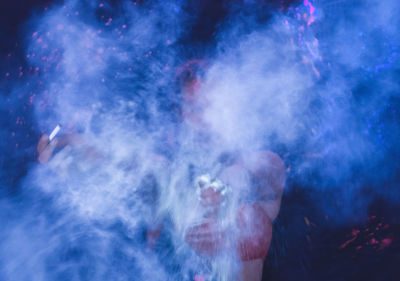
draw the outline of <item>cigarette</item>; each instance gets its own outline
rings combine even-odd
[[[57,125],[53,130],[49,136],[49,142],[51,142],[59,132],[61,128],[61,127],[58,123]]]

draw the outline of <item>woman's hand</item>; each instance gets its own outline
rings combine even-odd
[[[37,146],[37,150],[39,154],[38,161],[43,164],[47,162],[51,157],[56,147],[63,147],[69,145],[75,146],[79,145],[83,145],[85,144],[83,136],[79,134],[68,134],[64,135],[59,138],[55,138],[51,141],[49,141],[49,137],[47,134],[43,134],[40,139]],[[85,149],[86,156],[94,158],[99,158],[99,154],[93,147],[87,146],[86,151]]]
[[[243,262],[257,259],[265,259],[267,253],[271,242],[272,234],[272,222],[260,203],[257,202],[253,204],[244,204],[239,207],[236,216],[237,241],[234,242],[240,258]],[[222,229],[219,224],[216,216],[208,216],[198,225],[190,227],[186,234],[185,241],[200,254],[205,256],[212,257],[222,250],[226,249],[227,245],[226,239],[228,233],[227,229]],[[202,199],[206,199],[204,204],[209,206],[218,202],[219,196],[210,189],[205,189],[202,193]]]
[[[37,146],[37,150],[39,154],[38,161],[43,164],[44,163],[46,163],[53,153],[55,148],[58,146],[58,139],[53,139],[50,143],[49,138],[49,136],[45,134],[43,134],[40,139]]]
[[[209,257],[212,257],[225,248],[226,234],[219,226],[217,220],[214,218],[206,218],[198,225],[190,227],[186,233],[185,239],[188,244],[193,248],[201,255]]]
[[[236,224],[238,235],[235,245],[239,256],[242,261],[248,261],[258,259],[265,259],[271,243],[272,235],[272,224],[270,219],[264,210],[257,202],[251,205],[245,204],[239,207],[236,219]],[[218,222],[215,218],[206,218],[198,225],[190,227],[186,233],[185,239],[189,245],[193,248],[200,254],[209,257],[213,257],[228,246],[226,241],[228,231],[221,228]]]

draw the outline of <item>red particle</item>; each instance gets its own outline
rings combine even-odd
[[[384,227],[383,225],[383,229],[388,229],[389,227],[389,225],[387,223]]]
[[[373,244],[378,244],[379,242],[374,238],[372,238],[370,242],[373,246]]]
[[[377,250],[381,250],[387,247],[392,243],[393,239],[394,238],[387,237],[389,238],[386,238],[381,241],[380,248]]]
[[[349,244],[354,241],[357,237],[358,236],[356,236],[352,238],[343,243],[339,248],[342,249],[344,248]]]
[[[196,276],[195,274],[194,281],[205,281],[205,280],[202,276],[197,274]]]
[[[10,75],[8,72],[4,75],[7,77]]]
[[[33,95],[31,95],[30,98],[30,102],[32,105],[35,97],[35,94]]]
[[[356,250],[360,250],[362,248],[361,244],[360,246],[356,247]]]
[[[122,25],[122,28],[125,29],[127,27],[124,23],[124,25]]]
[[[357,229],[353,229],[352,232],[352,234],[353,236],[357,236],[360,232],[361,231]]]
[[[99,7],[103,7],[104,5],[105,4],[101,3],[100,2]]]
[[[108,18],[108,20],[105,25],[108,26],[111,24],[112,20],[112,18]]]

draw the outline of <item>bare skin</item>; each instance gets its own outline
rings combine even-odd
[[[57,147],[64,147],[68,145],[75,146],[85,146],[85,157],[96,159],[101,158],[101,153],[92,146],[87,144],[84,139],[83,135],[72,133],[64,135],[59,138],[55,138],[49,143],[49,138],[47,134],[43,134],[39,140],[37,147],[37,152],[39,153],[38,160],[41,164],[47,163],[52,156],[54,151]]]
[[[70,133],[64,135],[49,142],[49,137],[47,134],[43,134],[39,140],[37,145],[38,159],[38,163],[45,164],[49,161],[57,147],[64,147],[68,145],[75,146],[85,146],[84,152],[86,157],[90,159],[97,160],[102,159],[102,154],[92,146],[87,144],[84,139],[84,135]],[[146,232],[146,238],[148,247],[153,250],[154,249],[159,236],[162,230],[162,224],[157,224],[148,228]],[[158,168],[162,167],[165,168],[167,161],[165,158],[159,155],[152,155],[152,156],[157,164],[155,166]]]
[[[250,158],[249,168],[261,184],[259,197],[262,199],[257,202],[265,212],[270,219],[271,223],[267,226],[270,227],[270,235],[268,243],[268,249],[271,242],[272,236],[272,222],[277,216],[279,212],[281,201],[286,179],[286,172],[284,164],[281,158],[276,154],[270,151],[264,151],[255,154],[251,160]],[[243,262],[242,271],[243,280],[250,281],[260,281],[262,277],[264,259],[255,259],[253,260]]]
[[[221,173],[224,181],[232,185],[238,184],[234,176],[243,172],[250,173],[258,184],[258,199],[255,205],[243,205],[238,211],[238,224],[245,230],[254,227],[259,229],[261,233],[256,233],[253,238],[255,245],[250,246],[257,252],[257,247],[262,248],[262,253],[262,258],[253,258],[240,253],[243,257],[241,264],[241,273],[237,281],[261,281],[265,255],[269,248],[272,237],[272,221],[278,216],[286,177],[286,171],[282,159],[276,154],[270,151],[258,151],[248,155],[233,165],[227,168]],[[215,219],[206,217],[202,224],[190,228],[186,234],[186,241],[199,253],[211,256],[218,252],[224,245],[224,238],[228,234],[220,229]],[[185,88],[186,111],[184,110],[183,116],[194,129],[204,129],[205,124],[202,119],[201,107],[197,103],[196,89],[201,85],[193,79]],[[71,144],[78,144],[82,142],[82,137],[75,136],[62,137],[49,142],[47,135],[43,135],[39,141],[37,148],[39,154],[38,161],[45,164],[52,155],[56,147]],[[147,240],[150,248],[154,248],[156,242],[161,231],[161,227],[155,227],[147,231]],[[206,188],[201,195],[203,201],[213,204],[220,200],[220,195]],[[248,245],[249,237],[241,237],[238,242],[237,250],[241,253],[242,245]]]
[[[237,215],[239,228],[241,226],[244,232],[250,228],[254,230],[251,237],[245,237],[239,238],[238,245],[238,250],[243,259],[241,266],[241,276],[238,277],[238,281],[260,281],[262,277],[264,258],[253,258],[252,255],[256,257],[265,254],[269,247],[272,237],[272,222],[278,214],[285,182],[285,167],[283,162],[277,154],[269,151],[262,151],[249,156],[249,158],[225,169],[221,174],[224,181],[231,185],[235,185],[235,181],[238,182],[237,175],[244,171],[249,172],[254,176],[260,185],[258,198],[262,199],[256,202],[256,207],[245,204],[240,207]],[[203,220],[203,224],[195,226],[189,229],[186,236],[186,241],[201,254],[212,257],[225,246],[224,241],[227,233],[220,229],[216,220],[211,218]],[[220,195],[214,192],[210,189],[205,189],[202,194],[202,199],[210,203],[214,203],[220,200]],[[251,252],[250,255],[242,254],[242,250]],[[251,246],[252,241],[256,244]],[[255,211],[254,212],[254,208],[259,208]],[[261,232],[253,233],[258,230]],[[245,249],[241,249],[242,245]]]
[[[270,245],[272,237],[272,223],[279,213],[281,201],[286,179],[286,168],[281,158],[276,154],[270,151],[258,151],[247,154],[231,166],[226,168],[221,174],[221,180],[233,187],[241,188],[237,175],[248,172],[257,184],[258,188],[257,201],[252,205],[245,204],[239,208],[237,216],[243,231],[251,229],[255,230],[253,237],[240,237],[238,241],[238,251],[242,257],[241,270],[241,276],[238,276],[238,281],[260,281],[262,277],[263,266],[265,257]],[[204,255],[212,256],[224,247],[224,238],[227,234],[218,227],[218,223],[212,218],[206,218],[202,224],[189,228],[186,235],[186,240],[195,250]],[[201,84],[198,77],[191,77],[186,83],[183,88],[184,97],[183,116],[187,124],[195,130],[202,130],[207,131],[207,126],[203,119],[203,107],[206,106],[203,99],[198,94]],[[202,196],[204,201],[211,202],[218,201],[220,196],[210,190],[204,189]],[[253,255],[242,254],[243,250],[251,250]],[[255,258],[259,256],[263,256],[263,258]]]

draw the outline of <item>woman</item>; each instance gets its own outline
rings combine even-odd
[[[202,257],[209,260],[214,260],[223,253],[232,253],[239,264],[240,272],[237,280],[256,281],[261,280],[264,261],[268,252],[272,236],[272,222],[278,215],[286,177],[286,170],[282,159],[276,154],[268,150],[258,151],[224,151],[217,139],[209,129],[204,117],[204,109],[207,105],[199,94],[201,86],[200,79],[196,76],[200,67],[204,68],[201,61],[192,61],[186,65],[180,75],[183,86],[183,124],[180,136],[174,145],[174,150],[184,150],[185,158],[190,162],[187,168],[191,170],[188,182],[192,182],[196,179],[203,176],[204,171],[211,170],[218,170],[199,190],[200,205],[207,210],[207,214],[203,215],[200,222],[196,221],[196,225],[190,225],[186,228],[185,239],[188,244],[193,249]],[[63,146],[67,143],[80,144],[79,137],[68,137],[50,142],[48,136],[43,136],[38,144],[39,160],[42,164],[48,161],[56,146]],[[148,226],[147,235],[147,242],[150,248],[154,248],[162,229],[160,225]],[[228,217],[233,218],[228,227],[222,227],[219,215],[221,207],[229,211]],[[217,181],[231,190],[231,195],[222,194],[222,189],[214,188]],[[207,164],[201,163],[200,159],[205,155],[210,159]],[[180,162],[181,158],[178,152],[172,161]],[[190,145],[185,148],[187,142],[193,142],[197,144],[195,149]],[[201,280],[207,277],[199,274],[194,279]],[[222,206],[229,200],[235,204]]]
[[[185,238],[187,242],[199,255],[212,259],[227,250],[236,252],[238,257],[241,270],[237,280],[256,281],[261,280],[264,261],[268,252],[272,236],[272,223],[279,213],[282,195],[286,178],[286,170],[282,159],[276,154],[268,150],[244,152],[239,150],[232,152],[223,152],[215,164],[219,166],[218,172],[212,176],[217,179],[232,190],[236,203],[234,208],[229,209],[230,215],[235,218],[234,225],[229,228],[222,227],[216,214],[218,207],[225,198],[217,188],[213,187],[211,182],[206,182],[201,189],[200,199],[203,206],[212,210],[204,217],[202,222],[188,228]],[[195,76],[200,62],[187,63],[183,93],[184,100],[183,111],[184,122],[208,144],[208,150],[213,150],[210,146],[218,146],[218,137],[213,135],[208,128],[204,110],[207,106],[206,99],[199,94],[202,85],[199,78]],[[197,280],[205,280],[205,276],[197,275]]]

